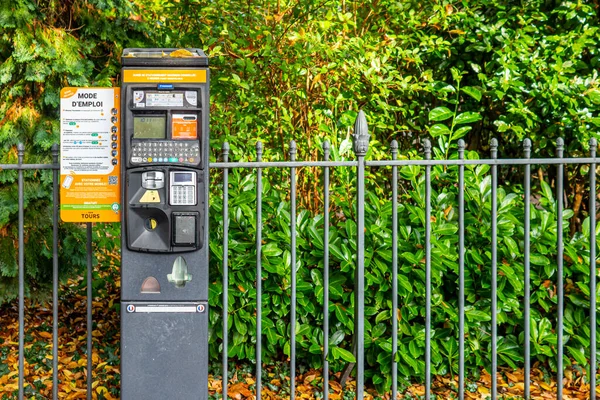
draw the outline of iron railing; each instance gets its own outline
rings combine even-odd
[[[498,249],[497,237],[498,209],[497,201],[498,166],[524,166],[524,338],[531,338],[530,270],[531,202],[531,165],[556,166],[556,214],[561,217],[563,208],[563,182],[564,166],[571,164],[589,164],[590,256],[590,336],[592,347],[590,354],[590,399],[596,398],[596,282],[596,189],[597,143],[595,139],[590,140],[590,153],[588,158],[564,158],[562,138],[557,141],[557,158],[531,159],[531,142],[527,139],[523,142],[524,158],[502,159],[497,158],[498,142],[491,140],[491,159],[465,159],[465,143],[459,140],[457,159],[435,160],[431,158],[431,145],[428,140],[423,140],[424,160],[398,160],[398,144],[394,141],[391,145],[391,160],[369,161],[365,159],[370,139],[365,116],[361,111],[357,118],[353,139],[356,161],[330,161],[330,146],[328,142],[323,143],[324,157],[322,161],[296,161],[296,143],[290,143],[289,162],[262,162],[263,147],[259,141],[256,146],[256,162],[229,162],[229,144],[223,143],[222,162],[210,163],[210,169],[223,171],[223,187],[222,297],[223,341],[222,356],[223,398],[227,398],[228,352],[229,233],[229,172],[233,169],[255,169],[256,179],[256,339],[256,397],[261,399],[262,381],[262,281],[263,275],[261,250],[263,241],[262,224],[262,171],[269,168],[282,168],[290,170],[290,198],[291,306],[290,332],[296,332],[296,255],[297,169],[309,167],[323,169],[324,254],[323,329],[325,339],[323,345],[323,389],[325,399],[329,398],[329,296],[330,168],[353,167],[356,171],[357,244],[355,278],[355,313],[356,399],[363,399],[365,368],[364,350],[365,276],[365,169],[371,167],[391,167],[392,207],[392,348],[392,399],[398,392],[398,368],[395,357],[398,351],[398,323],[395,313],[398,308],[398,167],[411,166],[425,167],[425,372],[425,398],[430,400],[432,393],[431,374],[431,275],[432,271],[431,248],[431,168],[435,166],[458,166],[459,326],[459,399],[465,399],[465,165],[490,165],[492,182],[491,197],[491,333],[492,343],[497,343]],[[23,170],[53,170],[53,294],[52,298],[53,322],[52,364],[53,368],[53,398],[58,399],[58,192],[59,180],[58,145],[52,147],[53,164],[23,164],[24,145],[18,144],[18,164],[0,164],[0,170],[18,170],[19,216],[18,222],[19,244],[18,262],[19,272],[19,373],[18,377],[19,399],[23,398],[24,376],[24,217]],[[562,399],[563,363],[563,253],[562,218],[558,217],[556,250],[558,303],[557,328],[557,398]],[[87,355],[92,353],[92,230],[89,222],[87,228]],[[524,341],[524,394],[526,398],[530,396],[531,351],[529,339]],[[290,334],[290,397],[295,399],[296,349],[295,334]],[[92,397],[92,357],[87,356],[87,399]],[[491,376],[496,378],[498,370],[496,346],[491,346]],[[498,394],[496,379],[492,378],[491,397],[496,400]]]
[[[524,180],[524,332],[526,339],[531,337],[530,319],[531,315],[530,288],[530,249],[531,165],[556,165],[557,237],[556,249],[558,310],[557,315],[557,397],[562,400],[563,386],[563,317],[564,301],[563,285],[563,242],[562,231],[564,165],[589,164],[590,212],[590,342],[592,346],[590,353],[590,399],[596,399],[596,297],[596,235],[595,231],[596,189],[596,139],[590,139],[590,158],[564,158],[564,140],[558,138],[556,158],[531,159],[531,142],[528,138],[523,141],[524,158],[498,159],[498,140],[492,139],[490,145],[491,159],[465,159],[465,143],[460,139],[458,143],[458,159],[432,160],[431,142],[423,140],[424,160],[397,160],[398,145],[394,140],[391,145],[392,160],[365,161],[370,137],[365,116],[361,111],[357,118],[353,140],[356,161],[329,161],[330,143],[323,143],[324,161],[296,161],[296,144],[292,141],[289,148],[290,162],[262,162],[262,143],[256,143],[256,162],[232,162],[228,161],[229,143],[223,143],[222,162],[211,163],[210,168],[223,170],[223,315],[223,351],[222,355],[223,383],[223,398],[227,397],[228,345],[228,266],[229,170],[237,168],[256,169],[257,188],[256,207],[256,297],[257,312],[256,329],[256,396],[261,399],[262,377],[261,353],[262,349],[261,307],[262,297],[261,281],[263,277],[261,269],[262,223],[262,170],[268,168],[290,168],[290,211],[291,291],[291,311],[290,332],[295,332],[296,316],[296,168],[323,168],[324,263],[323,324],[324,339],[329,337],[329,214],[330,168],[349,167],[356,169],[357,246],[356,257],[354,354],[356,358],[356,399],[364,399],[364,361],[365,239],[364,215],[365,187],[365,167],[392,167],[392,308],[392,400],[398,393],[398,371],[396,357],[398,350],[398,330],[395,312],[398,308],[398,168],[411,165],[425,167],[425,286],[426,290],[425,337],[425,399],[432,397],[431,369],[431,294],[432,287],[431,232],[431,167],[436,166],[458,166],[459,174],[458,184],[459,288],[459,399],[465,399],[465,184],[464,179],[465,165],[490,165],[491,173],[491,295],[491,344],[498,343],[498,242],[497,234],[498,214],[497,194],[498,184],[498,166],[524,166]],[[531,382],[531,340],[524,340],[524,396],[529,399]],[[496,400],[498,395],[497,381],[498,365],[498,348],[491,345],[491,399]],[[295,399],[295,366],[296,361],[295,334],[290,336],[290,398]],[[323,399],[329,398],[328,339],[323,341]]]

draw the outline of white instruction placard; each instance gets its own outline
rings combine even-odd
[[[119,118],[120,88],[62,88],[61,93],[61,107],[60,120],[61,138],[60,161],[61,187],[61,219],[66,222],[120,222],[120,149]]]

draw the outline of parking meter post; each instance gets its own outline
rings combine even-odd
[[[208,398],[208,218],[209,99],[210,75],[207,57],[201,49],[134,49],[124,49],[122,56],[122,72],[120,130],[117,120],[120,114],[114,112],[115,125],[111,138],[116,144],[120,140],[121,155],[117,153],[118,146],[113,147],[114,162],[121,163],[122,200],[121,337],[121,395],[123,399],[168,399],[191,398],[204,400]]]

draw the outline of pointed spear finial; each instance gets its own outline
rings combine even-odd
[[[354,133],[352,134],[355,154],[359,157],[363,157],[367,154],[370,137],[368,133],[368,126],[365,114],[361,109],[357,116],[354,127]]]

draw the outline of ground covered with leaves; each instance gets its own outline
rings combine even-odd
[[[119,399],[120,370],[119,361],[119,287],[118,254],[100,255],[94,272],[93,327],[93,399]],[[61,286],[59,304],[59,346],[58,355],[59,399],[85,399],[87,390],[86,307],[86,282],[82,276]],[[52,397],[52,304],[27,301],[25,311],[25,397],[29,399],[48,399]],[[0,307],[0,399],[12,399],[18,396],[18,307],[16,302]],[[264,399],[289,399],[289,377],[287,365],[264,366],[262,395]],[[228,397],[234,399],[245,399],[254,398],[255,382],[252,365],[232,366],[228,387]],[[556,399],[556,382],[544,366],[537,363],[532,366],[532,384],[531,391],[533,399]],[[309,370],[297,376],[296,397],[303,399],[323,399],[323,378],[320,370]],[[524,387],[523,370],[500,369],[498,386],[502,399],[522,399]],[[565,370],[563,399],[587,399],[589,395],[589,386],[583,370],[573,367]],[[466,384],[466,399],[487,399],[490,393],[491,377],[485,370],[476,378]],[[457,399],[458,376],[434,377],[433,388],[437,399]],[[340,372],[330,377],[330,400],[354,399],[356,382],[351,378],[345,386],[339,382]],[[399,399],[421,399],[425,392],[424,386],[418,382],[411,385],[401,385]],[[209,379],[209,391],[211,400],[221,398],[222,380],[218,374],[210,374]],[[373,389],[368,389],[365,398],[370,399],[391,399],[391,394],[379,394]]]

